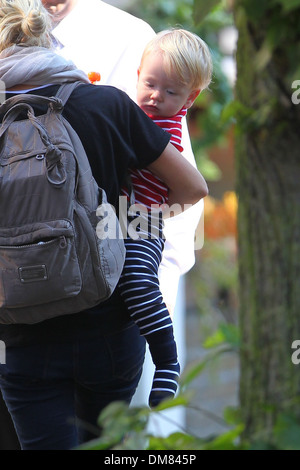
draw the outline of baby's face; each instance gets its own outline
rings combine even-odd
[[[154,116],[171,117],[178,113],[184,106],[189,108],[194,100],[190,102],[191,89],[187,86],[182,85],[178,80],[176,76],[172,77],[168,76],[164,70],[162,54],[154,53],[149,53],[144,59],[138,74],[137,95],[137,102],[147,115]]]

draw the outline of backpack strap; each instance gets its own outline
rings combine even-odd
[[[8,99],[3,102],[3,103],[0,107],[0,114],[5,114],[14,106],[20,103],[25,103],[33,105],[36,104],[45,104],[50,105],[54,111],[62,111],[63,107],[62,103],[55,97],[45,97],[37,95],[25,94],[18,94]]]
[[[77,82],[69,83],[62,84],[59,88],[56,96],[49,97],[32,94],[22,93],[14,96],[4,101],[0,107],[0,114],[6,114],[7,111],[17,104],[26,102],[31,105],[37,104],[42,104],[49,105],[55,111],[62,111],[63,107],[66,103],[69,97],[75,88],[84,83],[77,80]]]
[[[12,122],[14,122],[18,116],[21,112],[27,110],[27,112],[33,114],[33,109],[30,105],[23,102],[19,102],[19,103],[13,105],[9,107],[4,116],[0,128],[0,138],[1,138],[8,128]]]
[[[56,98],[60,99],[63,105],[64,106],[68,100],[74,89],[83,84],[84,83],[80,81],[76,81],[78,82],[66,83],[62,84],[58,90],[55,96],[55,98]]]

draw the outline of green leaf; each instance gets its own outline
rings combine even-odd
[[[220,328],[223,334],[225,341],[226,344],[230,346],[235,350],[238,350],[240,346],[240,332],[239,328],[235,325],[230,323],[223,323],[225,324],[221,324],[219,328]]]
[[[217,164],[212,161],[209,157],[207,153],[205,153],[201,148],[198,152],[197,150],[195,157],[196,157],[197,165],[199,170],[203,175],[206,180],[211,181],[220,181],[222,177],[222,172]]]
[[[222,2],[219,0],[205,0],[207,1],[199,0],[194,0],[194,7],[193,16],[195,24],[197,24],[201,23],[208,14],[212,11],[214,7],[220,4]]]
[[[282,7],[284,12],[289,12],[300,7],[300,0],[276,0]]]
[[[208,349],[213,348],[222,344],[225,342],[225,338],[224,334],[221,329],[218,329],[203,342],[203,347]]]
[[[154,408],[153,409],[154,412],[159,412],[167,409],[176,407],[177,406],[185,406],[187,405],[189,400],[189,396],[186,394],[181,394],[183,393],[179,394],[174,398],[164,400],[158,405]]]
[[[226,422],[227,423],[231,425],[236,425],[241,423],[242,419],[241,413],[241,409],[230,406],[229,406],[224,409],[224,419]]]
[[[223,344],[226,344],[230,346],[235,350],[239,349],[240,342],[239,335],[239,330],[237,326],[229,323],[223,323],[225,324],[220,324],[218,329],[210,336],[205,340],[203,346],[206,348],[211,348],[219,346]]]
[[[283,450],[300,450],[300,424],[295,417],[288,414],[282,413],[278,418],[274,429],[276,448]]]
[[[184,389],[199,375],[200,375],[205,368],[206,368],[209,363],[217,359],[221,355],[227,352],[232,352],[232,347],[222,346],[222,348],[219,348],[206,355],[203,360],[200,361],[195,364],[189,365],[184,371],[181,377],[180,382],[181,388]]]
[[[204,369],[207,365],[207,360],[202,360],[204,361],[199,362],[195,365],[190,366],[184,370],[184,371],[181,377],[181,387],[185,387],[195,379]]]
[[[116,443],[115,439],[107,439],[105,436],[104,438],[100,438],[92,440],[88,442],[77,447],[75,450],[89,450],[87,451],[94,450],[103,450],[112,449]]]
[[[270,6],[270,0],[243,0],[243,2],[239,2],[242,4],[242,7],[245,11],[247,18],[253,21],[254,22],[258,22],[262,20],[265,16],[267,11]]]
[[[239,449],[239,445],[237,441],[244,429],[244,426],[241,424],[235,428],[225,433],[218,436],[205,446],[205,450],[234,450]]]
[[[170,435],[164,438],[151,436],[149,442],[147,450],[183,450],[181,449],[188,450],[201,450],[207,441],[190,435],[178,432]]]
[[[230,102],[229,102],[223,109],[221,117],[223,121],[238,120],[239,122],[244,121],[246,121],[250,119],[254,112],[254,110],[253,109],[246,106],[239,101],[238,100],[234,100]]]

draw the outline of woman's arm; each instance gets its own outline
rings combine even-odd
[[[173,145],[169,143],[159,158],[149,165],[148,169],[155,175],[159,177],[169,188],[169,198],[168,205],[171,206],[176,204],[181,206],[181,211],[185,210],[185,205],[193,205],[208,194],[208,190],[206,182],[200,172],[181,155]]]

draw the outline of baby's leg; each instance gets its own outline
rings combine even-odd
[[[149,400],[151,406],[157,405],[162,399],[174,396],[177,390],[179,373],[180,369],[177,357],[177,350],[174,338],[172,321],[161,294],[157,275],[163,248],[163,241],[159,239],[145,239],[133,240],[125,240],[126,248],[126,259],[124,269],[119,284],[120,291],[130,315],[134,322],[138,325],[141,335],[145,336],[149,346],[151,355],[156,368]]]

